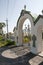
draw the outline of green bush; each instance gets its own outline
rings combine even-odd
[[[6,42],[4,41],[0,41],[0,47],[7,45],[6,44]]]
[[[16,45],[15,41],[7,40],[6,41],[6,46],[12,45]]]
[[[0,41],[4,40],[3,39],[3,36],[1,34],[0,36]]]
[[[31,35],[27,36],[24,36],[23,41],[25,43],[27,43],[31,41]]]
[[[16,45],[15,41],[7,40],[5,41],[0,41],[0,47],[5,46],[13,45],[16,46]]]

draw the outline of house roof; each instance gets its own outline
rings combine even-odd
[[[43,15],[39,15],[34,22],[34,25],[37,23],[40,18],[43,18]]]
[[[31,12],[31,14],[34,19],[34,21],[37,19],[38,15],[34,13]]]

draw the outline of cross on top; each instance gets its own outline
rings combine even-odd
[[[24,10],[26,10],[26,5],[24,5]]]

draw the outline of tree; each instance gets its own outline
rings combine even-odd
[[[5,27],[5,23],[4,22],[0,22],[0,34],[4,33],[3,32],[3,27]]]
[[[1,30],[4,26],[5,28],[5,23],[3,22],[4,23],[0,23],[0,28]]]

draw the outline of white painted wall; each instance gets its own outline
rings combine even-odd
[[[42,33],[41,29],[43,29],[43,18],[40,18],[36,24],[35,26],[34,26],[32,18],[29,14],[23,14],[25,15],[21,17],[19,21],[17,31],[16,28],[14,32],[15,36],[15,40],[17,44],[18,45],[22,45],[23,41],[22,43],[22,28],[23,24],[26,19],[29,19],[31,23],[31,36],[35,35],[37,38],[36,43],[36,47],[33,47],[33,41],[31,39],[30,45],[30,49],[31,47],[30,51],[35,54],[39,53],[39,52],[43,51],[42,48],[42,35],[41,37]],[[17,41],[17,35],[18,37],[18,44]]]
[[[30,20],[31,24],[31,35],[32,37],[34,33],[36,36],[35,32],[36,34],[35,30],[36,32],[35,27],[33,23],[32,17],[28,14],[26,14],[20,18],[18,26],[18,37],[19,35],[18,44],[21,45],[22,43],[22,26],[24,22],[27,18]],[[33,41],[31,39],[30,46],[30,50],[31,52],[36,54],[37,52],[37,46],[35,47],[33,47]],[[36,41],[36,43],[37,43],[37,42]]]
[[[36,24],[35,27],[35,33],[37,37],[37,45],[36,43],[37,49],[37,53],[43,52],[42,51],[42,35],[43,23],[43,18],[40,18]]]

